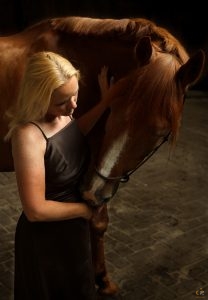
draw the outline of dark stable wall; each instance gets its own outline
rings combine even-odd
[[[191,54],[198,50],[199,48],[205,50],[207,56],[208,51],[208,12],[205,6],[205,1],[199,0],[194,4],[184,0],[167,1],[157,0],[150,1],[145,0],[61,0],[1,0],[0,19],[0,35],[3,36],[15,33],[43,19],[62,16],[83,16],[103,18],[121,18],[142,17],[150,19],[159,25],[165,27],[177,37],[184,45]],[[204,90],[208,90],[208,62],[206,62],[205,70],[201,80],[194,88]]]

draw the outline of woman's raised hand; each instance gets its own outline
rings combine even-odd
[[[108,80],[108,68],[107,66],[103,66],[101,70],[101,71],[98,76],[98,80],[100,88],[101,94],[101,99],[105,101],[105,100],[107,101],[110,89],[113,84],[113,77],[110,78],[110,83]]]

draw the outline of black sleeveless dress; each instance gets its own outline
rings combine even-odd
[[[94,275],[92,264],[89,222],[82,218],[61,221],[49,222],[29,222],[26,217],[22,212],[17,224],[15,238],[15,271],[14,294],[14,300],[95,300],[95,290]],[[47,142],[45,157],[46,185],[46,199],[69,202],[81,202],[78,186],[83,173],[88,155],[88,148],[84,137],[81,133],[75,121],[72,121],[64,128],[50,138],[46,138],[45,134],[42,132]]]

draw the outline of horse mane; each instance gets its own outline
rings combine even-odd
[[[121,20],[113,19],[103,19],[83,17],[66,17],[64,18],[57,18],[52,20],[52,25],[54,29],[64,31],[68,33],[73,33],[77,35],[90,36],[94,36],[111,37],[114,35],[118,36],[119,34],[121,38],[128,30],[133,39],[134,34],[133,33],[135,25],[130,19],[119,19]]]
[[[186,51],[179,41],[166,29],[158,26],[152,21],[147,19],[142,18],[118,19],[103,19],[84,17],[65,17],[61,18],[57,18],[51,19],[51,25],[54,30],[76,35],[79,36],[84,36],[99,37],[111,39],[116,39],[122,41],[127,41],[130,43],[136,44],[139,40],[141,38],[145,36],[149,36],[154,44],[158,46],[160,50],[171,54],[175,55],[181,63],[185,63],[188,59],[188,55]]]

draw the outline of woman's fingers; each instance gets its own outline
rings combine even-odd
[[[108,80],[107,76],[108,72],[108,68],[107,66],[103,66],[101,69],[101,71],[98,76],[98,80],[101,92],[102,99],[103,98],[106,96],[106,95],[108,91],[110,86]]]
[[[108,67],[104,66],[103,66],[100,73],[99,72],[98,78],[100,86],[104,85],[103,84],[107,85],[108,84],[107,77]]]

